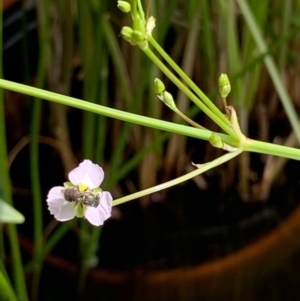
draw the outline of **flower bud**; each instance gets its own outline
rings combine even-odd
[[[165,86],[163,82],[158,78],[155,78],[154,81],[154,85],[155,93],[159,95],[161,95],[165,90]]]
[[[133,29],[131,27],[125,26],[124,26],[121,31],[120,33],[123,38],[127,41],[131,42],[132,40]]]
[[[131,11],[131,6],[129,2],[125,1],[118,1],[117,6],[122,12],[127,13]]]
[[[146,25],[144,20],[142,20],[138,15],[136,19],[135,18],[134,29],[139,31],[144,32],[146,31]]]
[[[219,78],[219,90],[222,98],[226,98],[230,92],[231,91],[231,87],[230,82],[228,78],[227,74],[222,73]]]
[[[219,135],[218,135],[214,133],[212,133],[209,139],[209,141],[211,144],[213,146],[217,148],[223,148],[224,145]]]
[[[165,91],[165,92],[161,93],[163,94],[157,95],[159,99],[163,101],[168,107],[174,111],[178,110],[177,109],[177,107],[174,101],[172,94],[168,93],[170,92]]]
[[[133,30],[132,35],[132,42],[138,44],[136,43],[140,43],[144,41],[145,37],[144,33],[140,32],[142,31],[137,30]]]

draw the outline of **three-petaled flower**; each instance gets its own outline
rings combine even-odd
[[[102,168],[98,165],[93,163],[89,160],[84,160],[79,166],[71,171],[68,176],[70,182],[66,182],[64,187],[60,186],[53,187],[49,192],[47,198],[48,208],[51,214],[59,221],[66,221],[74,218],[75,216],[80,217],[84,217],[92,224],[96,226],[102,225],[106,219],[107,219],[111,216],[112,204],[112,197],[110,193],[106,191],[102,191],[99,187],[104,178],[104,173]]]

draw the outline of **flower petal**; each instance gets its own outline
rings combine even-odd
[[[75,217],[76,211],[76,202],[69,202],[64,199],[64,197],[63,193],[64,187],[56,186],[58,187],[54,187],[49,191],[47,199],[48,207],[48,208],[51,214],[59,221],[66,221],[71,219]]]
[[[49,199],[56,199],[63,198],[64,200],[64,194],[63,192],[65,188],[61,186],[58,186],[51,188],[49,192],[48,191],[47,201],[47,203]]]
[[[98,165],[93,163],[89,160],[84,160],[83,162],[79,164],[79,166],[71,171],[68,176],[70,181],[75,185],[83,184],[84,185],[90,189],[93,189],[99,186],[102,182],[104,177],[104,173],[102,168]]]
[[[106,191],[102,191],[101,194],[100,199],[100,203],[98,207],[101,206],[103,213],[106,217],[104,218],[107,219],[111,216],[112,205],[112,202],[113,198],[110,192]]]
[[[110,217],[111,215],[112,203],[112,199],[113,199],[110,193],[106,191],[102,191],[104,192],[101,192],[100,203],[97,208],[90,207],[86,207],[85,214],[85,218],[92,224],[96,226],[98,226],[103,225],[104,221]]]

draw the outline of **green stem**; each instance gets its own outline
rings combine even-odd
[[[196,128],[203,129],[204,129],[206,128],[200,125],[196,122],[191,119],[183,113],[178,109],[175,109],[174,112],[189,124]]]
[[[156,41],[153,37],[154,36],[150,36],[149,41],[152,45],[157,51],[168,63],[177,73],[191,88],[200,98],[213,113],[221,120],[230,127],[230,123],[229,121],[225,116],[214,104],[201,90],[179,66],[172,59]]]
[[[212,131],[198,129],[188,126],[173,123],[127,112],[84,101],[79,99],[56,93],[47,91],[33,87],[1,79],[0,80],[0,87],[9,90],[28,95],[72,107],[92,112],[113,118],[136,124],[153,128],[200,139],[209,140]],[[234,146],[238,146],[238,141],[227,135],[223,134],[219,134],[222,139],[226,143]]]
[[[300,149],[296,148],[289,147],[272,143],[270,143],[254,140],[248,138],[244,146],[244,151],[246,151],[258,153],[265,154],[282,157],[298,160],[300,160]]]
[[[32,299],[37,300],[40,277],[42,266],[42,261],[38,261],[41,256],[43,245],[43,224],[42,203],[39,167],[39,140],[42,104],[42,100],[36,96],[33,101],[33,106],[30,131],[31,131],[30,152],[30,167],[32,191],[33,209],[34,229],[33,227],[34,235],[34,257],[38,263],[33,271],[32,282]],[[47,62],[49,46],[49,17],[48,13],[50,6],[50,2],[48,0],[43,2],[39,2],[37,6],[39,30],[39,40],[40,52],[36,84],[40,89],[44,86],[46,75]]]
[[[10,284],[3,274],[1,270],[0,271],[0,299],[3,300],[16,301],[18,300],[15,295],[13,290]]]
[[[183,182],[193,178],[198,175],[199,175],[210,169],[222,164],[232,159],[242,153],[243,151],[242,149],[236,150],[238,151],[228,153],[210,162],[206,163],[202,165],[198,168],[193,171],[186,174],[182,176],[172,180],[156,186],[125,196],[115,200],[114,199],[113,206],[119,205],[132,200],[135,199],[140,198],[146,195],[154,193],[159,191],[179,184]]]

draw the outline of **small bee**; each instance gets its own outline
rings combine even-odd
[[[72,202],[79,202],[87,206],[95,207],[99,207],[98,206],[100,202],[100,198],[99,194],[95,194],[91,191],[85,191],[83,192],[79,191],[77,187],[69,187],[64,190],[64,197],[67,201]]]

